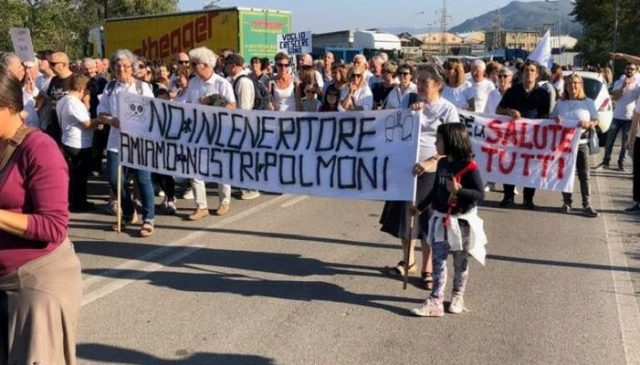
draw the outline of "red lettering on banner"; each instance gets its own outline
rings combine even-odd
[[[521,141],[520,145],[522,148],[531,149],[533,148],[533,143],[530,141],[526,141],[526,136],[528,128],[527,129],[527,124],[521,122],[520,127],[520,139]]]
[[[556,158],[552,155],[538,155],[537,154],[536,159],[542,161],[541,177],[543,178],[547,178],[548,172],[549,162],[553,161]]]
[[[482,152],[486,153],[487,155],[487,162],[486,171],[489,173],[493,171],[493,166],[492,168],[493,162],[493,156],[498,152],[497,148],[489,146],[483,145],[481,148]]]
[[[488,135],[486,139],[487,141],[488,142],[493,144],[499,142],[502,137],[502,133],[500,127],[500,121],[496,120],[490,120],[487,125],[490,130],[497,135],[494,137]]]
[[[183,51],[188,50],[194,47],[194,23],[192,22],[187,22],[182,28],[182,43],[181,47]]]
[[[180,42],[181,34],[181,29],[177,28],[170,33],[170,50],[172,54],[177,54],[177,53],[182,51]]]
[[[560,141],[558,148],[559,151],[565,153],[570,153],[572,149],[572,140],[575,134],[577,129],[575,128],[563,128]]]
[[[528,154],[524,153],[520,156],[524,159],[523,168],[523,176],[529,176],[530,174],[530,160],[534,158],[535,156],[532,154]]]
[[[546,147],[547,143],[547,137],[546,128],[542,126],[538,125],[535,125],[534,128],[533,132],[534,136],[534,142],[535,148],[539,149],[543,149]],[[539,137],[542,137],[542,141],[539,141]],[[542,128],[543,133],[539,133]]]
[[[552,125],[548,125],[547,127],[553,134],[552,133],[551,151],[556,151],[558,143],[558,133],[562,131],[564,127],[558,124],[554,124]]]
[[[564,158],[565,157],[559,157],[558,164],[558,179],[563,179],[564,177],[564,171],[566,167],[566,162]]]
[[[514,146],[518,146],[519,144],[518,137],[517,139],[516,125],[515,121],[509,121],[506,126],[503,139],[502,140],[502,144],[505,145],[509,144],[509,143]]]
[[[516,152],[511,152],[510,165],[506,166],[504,164],[505,159],[506,151],[502,150],[499,153],[499,158],[498,156],[499,164],[499,168],[500,172],[506,175],[511,173],[515,166],[516,158]]]

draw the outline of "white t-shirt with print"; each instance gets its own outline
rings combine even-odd
[[[450,102],[442,97],[437,100],[437,101],[427,104],[423,107],[420,119],[420,132],[419,155],[420,162],[436,154],[435,142],[437,129],[440,124],[455,122],[460,122],[459,115],[455,106]]]
[[[91,119],[88,111],[85,105],[81,100],[74,96],[68,94],[60,99],[56,105],[56,111],[62,132],[61,143],[66,146],[79,149],[84,149],[92,147],[94,130],[83,126],[80,123],[88,121]]]
[[[141,95],[151,97],[155,97],[149,84],[145,82],[137,81],[140,86],[136,86],[136,81],[132,81],[131,83],[122,83],[116,80],[113,90],[109,93],[106,89],[97,108],[97,113],[102,115],[102,113],[111,115],[113,117],[118,117],[119,109],[118,95],[122,92],[125,92],[137,94],[142,91]],[[120,129],[111,126],[108,138],[107,147],[107,151],[119,153],[120,144]],[[126,122],[121,120],[121,123]]]

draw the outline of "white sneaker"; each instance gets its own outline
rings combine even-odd
[[[514,195],[519,195],[519,191],[518,191],[517,187],[514,187]]]
[[[168,201],[166,205],[166,208],[169,215],[175,215],[177,211],[177,208],[174,201]]]
[[[451,303],[449,307],[449,312],[455,314],[459,314],[463,312],[464,310],[464,302],[463,295],[461,294],[457,294],[452,297]]]
[[[433,298],[429,297],[425,302],[422,307],[412,309],[411,313],[417,316],[424,317],[440,317],[444,316],[444,307],[442,303]]]
[[[258,198],[260,195],[261,194],[257,191],[254,190],[250,191],[245,191],[241,194],[240,199],[243,200],[250,200]]]

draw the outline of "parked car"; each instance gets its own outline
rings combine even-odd
[[[584,89],[586,96],[594,100],[596,110],[598,111],[600,124],[596,128],[601,145],[603,145],[606,140],[606,134],[611,124],[613,117],[613,107],[612,100],[607,88],[606,83],[602,75],[596,72],[578,71],[563,71],[564,77],[574,73],[582,77],[584,84]]]

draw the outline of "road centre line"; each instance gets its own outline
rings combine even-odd
[[[165,266],[180,260],[206,246],[205,244],[195,242],[204,235],[209,234],[208,230],[223,227],[255,214],[274,205],[280,204],[284,201],[291,198],[293,195],[285,194],[202,228],[194,227],[195,231],[174,242],[168,244],[162,247],[149,252],[137,258],[129,260],[113,268],[105,270],[83,281],[83,285],[85,289],[89,288],[105,281],[110,281],[98,289],[87,292],[83,295],[82,306],[89,304],[97,300],[113,293],[121,289],[129,284],[165,267]],[[167,257],[156,263],[149,263],[150,260],[163,254],[178,246],[183,246],[180,251]],[[117,278],[117,274],[126,270],[135,270],[134,273],[125,275]]]
[[[626,361],[627,364],[640,364],[640,311],[638,307],[637,298],[629,270],[611,270],[617,307],[618,315]],[[603,214],[604,225],[610,264],[613,267],[618,267],[629,268],[625,252],[625,236],[618,226],[618,214]],[[612,202],[610,192],[606,184],[602,184],[599,176],[594,176],[602,199],[602,208],[607,211],[612,211],[615,209]]]

